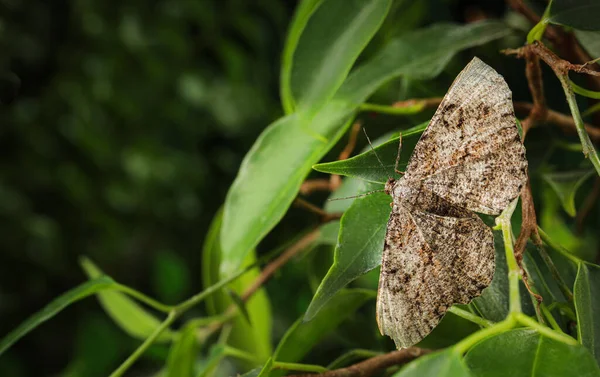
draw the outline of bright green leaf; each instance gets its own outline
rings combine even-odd
[[[542,176],[558,196],[564,209],[569,215],[573,217],[576,215],[575,198],[576,193],[580,186],[590,177],[594,174],[594,170],[579,170],[581,171],[559,172],[555,172],[542,174]]]
[[[147,311],[135,301],[125,294],[118,292],[105,291],[97,293],[98,299],[106,312],[118,326],[131,336],[140,339],[144,340],[160,326],[161,321]],[[105,274],[88,258],[82,257],[80,263],[82,267],[90,279],[95,279]],[[166,342],[172,340],[174,333],[167,328],[157,339],[158,342]]]
[[[5,336],[0,342],[0,355],[4,353],[10,346],[41,324],[54,316],[69,305],[84,298],[102,291],[105,291],[115,287],[116,283],[110,278],[106,276],[101,276],[80,285],[68,291],[57,298],[41,310],[30,317],[15,329]]]
[[[474,377],[503,377],[507,376],[516,377],[527,377],[536,376],[553,377],[574,376],[595,377],[600,376],[600,371],[593,358],[587,350],[580,346],[572,346],[555,340],[540,336],[535,330],[527,329],[515,329],[486,339],[477,344],[467,353],[465,360]]]
[[[399,141],[398,136],[371,150],[348,159],[339,161],[314,165],[313,169],[321,172],[359,178],[370,182],[385,184],[389,177],[397,177],[395,170],[395,164],[398,151]],[[401,172],[406,168],[409,158],[421,134],[428,124],[426,123],[415,128],[402,133],[402,148],[398,168]]]
[[[197,354],[199,350],[196,336],[197,330],[196,326],[186,326],[180,333],[180,335],[177,340],[172,343],[170,352],[166,364],[165,377],[189,377],[193,376],[194,367]]]
[[[549,21],[552,23],[568,26],[578,29],[587,30],[600,30],[600,3],[596,0],[553,0],[549,16]]]
[[[600,320],[599,316],[600,310],[600,266],[582,262],[579,265],[578,271],[574,286],[574,301],[577,314],[578,330],[578,335],[579,341],[596,357],[596,361],[600,366]]]
[[[339,237],[335,251],[334,262],[329,271],[319,286],[307,311],[304,318],[307,321],[311,320],[318,312],[336,293],[350,282],[381,264],[381,257],[388,219],[391,210],[390,206],[391,198],[385,193],[375,193],[368,196],[356,199],[352,205],[344,214],[341,220]]]
[[[232,321],[233,327],[228,341],[229,345],[255,355],[261,361],[266,360],[272,354],[271,341],[271,335],[272,319],[270,302],[265,290],[261,288],[243,305],[246,314],[237,317]],[[219,211],[214,218],[204,243],[203,252],[202,277],[204,287],[208,287],[221,280],[219,272],[222,257],[219,237],[222,221],[222,211]],[[206,301],[208,315],[220,315],[231,305],[236,303],[225,290],[221,290],[209,296]],[[227,286],[236,295],[241,294],[254,280],[260,273],[259,268],[254,268]],[[255,251],[246,255],[244,267],[255,262]],[[247,314],[247,319],[243,317]]]
[[[242,162],[239,173],[229,191],[226,199],[221,237],[223,252],[222,272],[226,275],[232,274],[240,265],[244,258],[275,225],[283,216],[294,199],[303,181],[310,171],[312,166],[322,158],[344,133],[350,125],[349,121],[358,106],[382,84],[398,76],[413,74],[422,79],[431,78],[440,72],[452,56],[462,49],[485,43],[508,34],[508,29],[500,22],[480,22],[464,26],[452,25],[438,25],[403,36],[392,41],[380,54],[352,72],[331,101],[313,116],[305,113],[295,113],[280,119],[269,126],[260,136]]]
[[[469,377],[471,375],[460,355],[452,349],[449,349],[445,351],[436,353],[422,357],[410,363],[392,376],[395,377],[420,377],[425,376],[448,377]]]
[[[277,361],[286,362],[298,362],[325,336],[339,326],[342,321],[352,314],[367,301],[376,297],[376,293],[373,291],[354,289],[339,291],[319,312],[311,321],[305,322],[301,318],[294,323],[288,330],[281,340],[274,354],[273,359]],[[270,376],[280,375],[277,371]]]
[[[295,51],[292,66],[291,87],[297,104],[300,109],[306,109],[310,112],[323,106],[335,93],[342,84],[358,56],[381,25],[389,9],[391,1],[387,0],[324,0],[313,13],[301,36]]]

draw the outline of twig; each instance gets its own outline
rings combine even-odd
[[[319,235],[319,229],[318,227],[305,235],[292,245],[277,258],[265,266],[258,277],[254,281],[244,292],[241,296],[242,300],[245,301],[249,299],[275,272],[305,248],[316,240]],[[236,309],[234,304],[233,308]]]
[[[539,123],[547,123],[557,125],[564,131],[572,133],[576,131],[575,123],[572,117],[565,114],[560,113],[553,110],[547,109],[545,120],[540,118]],[[526,102],[514,102],[515,111],[519,113],[530,113],[533,108],[533,104]],[[600,140],[600,128],[597,128],[589,124],[585,124],[585,128],[589,135],[596,140]]]
[[[546,62],[558,75],[565,76],[570,71],[575,71],[579,73],[584,73],[593,76],[600,76],[600,72],[594,70],[589,68],[584,64],[575,64],[561,58],[541,43],[536,41],[535,43],[527,45],[517,49],[508,49],[501,51],[507,55],[515,55],[520,58],[524,58],[530,51]]]
[[[523,267],[522,261],[523,259],[523,254],[528,240],[533,234],[537,234],[537,221],[531,189],[530,181],[528,178],[526,185],[521,193],[522,215],[522,220],[521,231],[515,244],[514,252],[517,263],[520,269],[522,280],[526,288],[536,301],[536,312],[539,314],[541,304],[543,300],[542,296],[534,292],[529,282],[528,275]],[[538,234],[536,238],[540,238]]]
[[[388,368],[389,367],[405,363],[419,357],[431,352],[430,350],[413,347],[395,351],[382,355],[374,357],[348,367],[329,371],[319,374],[318,377],[367,377],[375,375]],[[315,374],[300,374],[298,375],[288,376],[290,377],[315,377]]]
[[[342,215],[341,213],[329,213],[317,206],[301,198],[297,197],[293,203],[294,205],[305,209],[313,213],[318,215],[323,223],[338,219],[340,219]]]
[[[600,175],[600,158],[597,153],[586,130],[585,125],[582,119],[577,103],[568,75],[569,71],[573,70],[591,75],[600,77],[600,72],[588,69],[586,66],[571,63],[560,58],[550,50],[537,40],[533,43],[517,49],[511,49],[502,51],[508,55],[515,55],[518,57],[522,57],[531,52],[536,54],[552,69],[559,80],[563,88],[567,102],[569,106],[582,147],[582,151],[585,157],[589,158],[598,174]]]
[[[434,108],[438,106],[444,98],[440,97],[438,98],[412,99],[401,101],[396,102],[392,104],[392,107],[397,108],[411,107],[420,106],[423,108]]]
[[[527,133],[535,124],[541,120],[546,119],[548,110],[547,111],[543,89],[543,85],[542,76],[539,59],[536,55],[528,51],[525,56],[526,62],[526,75],[530,92],[533,100],[533,106],[527,118],[522,122],[523,138],[524,139]]]
[[[330,179],[308,179],[301,184],[300,193],[304,195],[308,195],[314,192],[321,191],[327,191],[327,192],[331,191],[331,183]]]
[[[569,60],[584,63],[592,60],[592,58],[580,45],[573,34],[553,25],[547,25],[545,29],[544,36],[560,51],[561,55]],[[508,5],[516,11],[522,14],[533,24],[538,24],[541,20],[540,16],[539,16],[521,0],[507,0]],[[593,82],[595,87],[600,87],[600,78],[594,77],[588,78]]]
[[[275,259],[264,267],[260,274],[244,292],[241,296],[241,300],[245,302],[279,269],[300,252],[313,242],[314,242],[319,235],[319,226],[296,241]],[[207,339],[216,332],[226,323],[233,319],[238,313],[238,309],[235,304],[231,304],[226,310],[222,316],[220,321],[213,323],[207,327],[200,330],[198,335],[201,340]]]

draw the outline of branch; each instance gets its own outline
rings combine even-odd
[[[584,63],[593,59],[590,56],[580,45],[573,34],[553,25],[547,25],[545,30],[544,35],[554,46],[554,47],[560,51],[561,55],[565,57],[569,60]],[[507,0],[508,5],[517,12],[523,14],[532,24],[538,24],[541,20],[540,16],[539,16],[521,0]],[[600,88],[600,78],[592,77],[589,79],[594,82],[595,87]]]
[[[553,124],[559,126],[563,131],[571,133],[576,132],[576,128],[575,123],[572,117],[553,110],[547,109],[546,115],[545,119],[540,119],[539,122]],[[527,102],[514,102],[515,111],[519,113],[530,113],[532,110],[534,105]],[[596,140],[600,140],[600,128],[598,128],[586,123],[585,128],[589,135]]]
[[[265,266],[261,273],[249,287],[244,292],[241,296],[242,300],[245,301],[249,299],[275,272],[317,239],[320,229],[318,227],[313,230],[302,237],[274,260]],[[231,307],[236,310],[235,304]]]
[[[533,100],[533,106],[526,119],[522,122],[523,140],[530,128],[534,127],[536,123],[546,118],[548,110],[546,107],[546,103],[543,91],[543,86],[542,75],[538,56],[530,52],[525,54],[526,64],[526,75],[530,92]]]
[[[241,300],[245,302],[279,269],[295,256],[316,240],[319,235],[320,227],[317,227],[296,241],[275,259],[264,267],[260,274],[244,292],[241,296]],[[238,309],[235,304],[231,304],[224,313],[220,321],[213,323],[206,328],[201,329],[198,335],[201,340],[205,340],[221,328],[226,323],[233,319],[238,313]]]
[[[395,351],[382,355],[374,357],[348,367],[329,371],[317,375],[313,374],[304,374],[289,376],[290,377],[367,377],[375,375],[392,366],[402,364],[422,356],[431,352],[430,350],[413,347],[404,349]]]

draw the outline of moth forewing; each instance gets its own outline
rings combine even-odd
[[[491,282],[495,268],[493,233],[474,212],[497,215],[518,195],[527,178],[527,165],[524,148],[518,133],[512,103],[512,95],[502,76],[475,57],[456,78],[415,148],[402,178],[393,182],[393,189],[387,191],[393,196],[393,209],[389,219],[383,253],[377,304],[377,320],[381,332],[392,337],[399,348],[411,346],[423,339],[439,322],[450,306],[457,303],[467,303],[480,294]]]

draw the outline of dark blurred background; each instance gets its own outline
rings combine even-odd
[[[222,202],[241,160],[261,130],[281,113],[278,97],[279,59],[287,26],[296,1],[254,0],[73,1],[0,0],[0,295],[0,337],[58,295],[86,279],[77,263],[79,255],[88,255],[108,273],[166,303],[175,303],[200,290],[200,250],[208,225]],[[0,376],[35,376],[68,375],[81,360],[91,361],[82,375],[106,375],[138,344],[113,325],[94,299],[75,304],[16,344],[0,361]]]
[[[281,114],[278,94],[279,62],[287,28],[297,2],[293,0],[222,0],[90,1],[0,0],[0,338],[63,292],[85,280],[77,258],[86,254],[115,279],[171,305],[201,290],[201,247],[210,222],[221,204],[242,159],[260,132]],[[140,344],[115,326],[93,298],[72,306],[21,340],[0,359],[0,376],[106,376]],[[440,20],[462,22],[476,20],[482,15],[501,18],[506,15],[504,1],[398,0],[366,55],[391,36]],[[153,347],[131,375],[148,375],[164,362],[167,347]],[[507,58],[518,80],[508,79],[515,92],[528,93],[522,75],[522,63]],[[300,314],[311,298],[309,289],[293,306]],[[454,76],[447,76],[444,84],[429,94],[442,95]],[[275,303],[287,293],[270,292]],[[395,22],[394,12],[402,13],[402,22]],[[489,47],[489,54],[497,56],[497,49]],[[397,91],[387,100],[398,99]]]

